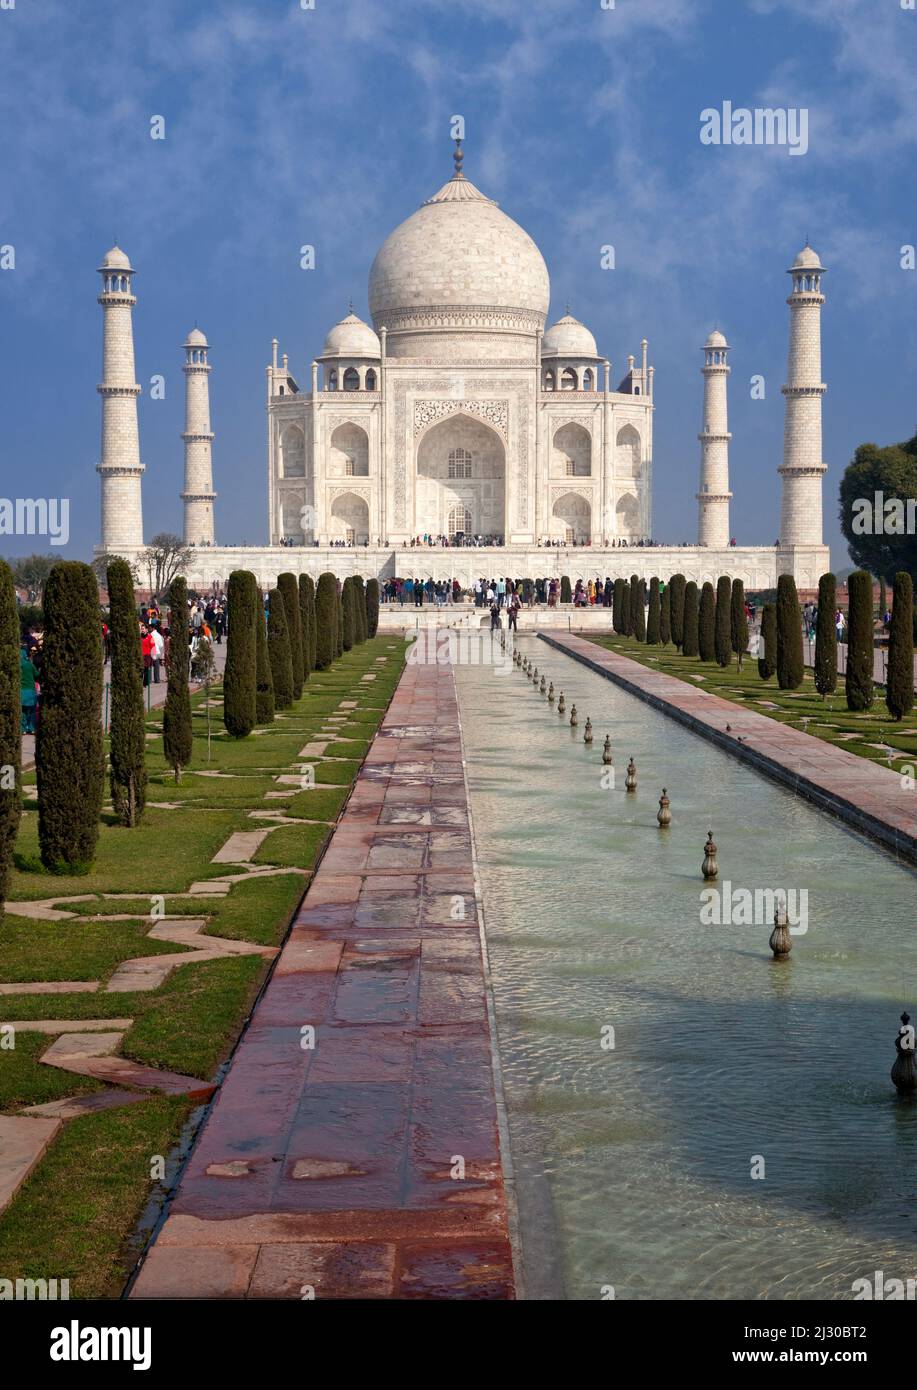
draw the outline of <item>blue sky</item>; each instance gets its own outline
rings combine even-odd
[[[146,532],[181,529],[183,389],[181,340],[196,321],[210,337],[218,541],[266,542],[265,367],[274,335],[308,390],[308,365],[350,299],[365,317],[368,266],[384,237],[450,175],[449,117],[466,118],[466,174],[530,232],[543,251],[552,279],[552,319],[569,303],[612,360],[616,382],[645,335],[656,370],[654,533],[668,542],[695,538],[701,397],[700,345],[715,322],[733,344],[730,394],[732,530],[741,543],[771,542],[777,534],[787,328],[788,264],[808,236],[828,268],[823,329],[825,396],[825,520],[835,568],[849,565],[836,520],[838,479],[858,443],[904,440],[917,429],[917,272],[900,269],[900,247],[917,242],[917,13],[889,0],[618,0],[611,11],[595,0],[324,0],[306,11],[294,0],[134,0],[18,0],[0,15],[0,244],[16,246],[16,269],[0,272],[2,492],[71,498],[71,554],[86,557],[97,538],[101,328],[96,267],[115,235],[139,268],[135,325]],[[808,108],[809,153],[793,158],[785,148],[701,146],[699,112],[729,99],[736,105]],[[767,381],[764,401],[751,400],[748,379],[759,372]],[[299,246],[316,246],[316,270],[299,269]],[[31,541],[2,537],[3,554],[24,554]],[[600,247],[615,245],[616,270],[600,270]],[[166,376],[166,399],[150,400],[149,379]],[[151,116],[166,118],[166,140],[150,140]]]

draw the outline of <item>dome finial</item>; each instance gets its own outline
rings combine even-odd
[[[454,178],[464,178],[462,167],[464,157],[462,149],[462,140],[459,136],[455,141],[454,164],[455,167]]]

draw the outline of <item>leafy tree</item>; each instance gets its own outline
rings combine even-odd
[[[90,566],[100,586],[107,586],[107,573],[108,567],[113,561],[123,559],[114,553],[106,552],[95,557],[92,561]],[[140,581],[140,571],[136,560],[124,561],[128,565],[133,585],[137,586]]]
[[[866,711],[872,706],[874,695],[873,677],[874,651],[873,580],[871,575],[862,569],[851,572],[847,581],[849,604],[846,671],[845,689],[848,708],[854,711]]]
[[[173,770],[176,782],[180,781],[182,769],[190,764],[193,750],[193,735],[189,683],[189,633],[187,587],[184,578],[177,576],[172,579],[169,590],[169,656],[167,693],[163,714],[163,742],[165,759]]]
[[[762,680],[769,680],[774,674],[777,667],[777,631],[776,604],[768,602],[763,605],[762,616],[758,665],[758,672]]]
[[[21,757],[19,628],[13,575],[7,563],[0,559],[0,919],[2,919],[10,866],[21,815]]]
[[[145,758],[145,715],[143,695],[143,662],[137,611],[130,569],[124,560],[114,559],[108,567],[107,579],[110,607],[109,625],[111,648],[110,784],[114,813],[122,824],[130,828],[139,825],[145,804],[147,777]]]
[[[292,660],[284,599],[280,589],[274,588],[269,592],[268,607],[267,645],[273,685],[275,708],[281,710],[288,708],[292,704],[294,686]]]
[[[646,641],[648,645],[657,645],[660,640],[660,612],[661,611],[659,581],[658,577],[652,577],[650,581],[648,618],[647,618]]]
[[[193,547],[186,545],[180,537],[171,533],[159,533],[153,537],[149,545],[138,556],[138,564],[148,580],[148,587],[153,595],[162,595],[167,591],[173,577],[187,568],[193,554]]]
[[[744,585],[742,579],[733,579],[731,587],[730,636],[732,651],[736,654],[738,671],[741,671],[744,657],[748,647],[749,635],[747,618],[745,607]]]
[[[344,651],[350,651],[354,644],[355,612],[354,593],[352,577],[347,577],[344,581],[341,596],[342,602],[343,635],[342,642]]]
[[[716,659],[715,630],[716,596],[712,583],[708,581],[703,584],[700,601],[698,632],[698,644],[700,659],[705,662],[711,662]]]
[[[804,677],[804,662],[802,632],[802,620],[795,582],[791,575],[782,575],[778,577],[776,615],[777,637],[777,652],[776,669],[779,688],[794,690],[802,684]]]
[[[378,579],[372,577],[367,581],[366,592],[366,615],[367,635],[370,639],[375,637],[378,630],[380,598],[380,588]]]
[[[837,689],[837,635],[835,623],[836,605],[836,578],[831,572],[822,575],[819,581],[814,664],[814,682],[823,699]]]
[[[910,712],[914,703],[913,585],[910,575],[903,571],[895,575],[892,612],[889,631],[888,664],[886,682],[886,705],[895,720],[899,721]]]
[[[680,651],[683,643],[684,627],[684,601],[686,582],[685,576],[680,573],[673,576],[669,583],[668,588],[670,595],[670,618],[671,638],[676,647]]]
[[[715,656],[719,665],[724,668],[730,665],[732,657],[731,624],[731,599],[732,585],[728,576],[721,576],[717,581],[715,612]]]
[[[667,583],[661,591],[660,602],[660,622],[659,637],[660,643],[664,646],[668,645],[671,640],[671,586]]]
[[[226,659],[223,684],[224,694],[224,724],[231,737],[240,738],[250,734],[256,722],[256,620],[263,612],[262,600],[254,575],[248,571],[236,570],[230,574],[227,588],[228,624]]]
[[[255,619],[256,633],[256,721],[259,726],[274,722],[275,702],[273,680],[268,650],[266,617],[262,606]]]
[[[861,445],[845,471],[840,487],[840,523],[852,558],[857,565],[877,576],[893,581],[898,570],[909,573],[913,581],[917,575],[917,532],[907,530],[907,507],[917,496],[917,435],[904,443],[880,447],[871,442]],[[874,504],[877,492],[883,494],[882,516],[876,518]],[[874,534],[877,519],[882,523],[882,534]]]
[[[36,767],[39,805],[38,834],[42,864],[52,872],[88,873],[96,850],[105,778],[104,740],[101,719],[102,677],[102,650],[97,581],[88,565],[64,560],[53,566],[44,590],[44,640],[42,674],[42,703],[36,742]]]
[[[696,658],[699,653],[699,629],[698,594],[697,584],[693,581],[688,581],[685,590],[683,612],[683,633],[682,654],[690,658]]]
[[[11,561],[12,574],[15,585],[28,591],[39,603],[51,571],[56,562],[54,558],[47,555],[34,554]]]
[[[291,572],[279,575],[277,586],[283,599],[291,657],[293,684],[293,699],[299,699],[302,693],[305,668],[297,578]]]
[[[337,604],[336,581],[333,574],[326,572],[319,577],[315,600],[316,655],[315,670],[324,670],[331,666],[336,654],[336,618]]]

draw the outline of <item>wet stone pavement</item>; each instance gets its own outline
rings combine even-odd
[[[450,667],[408,666],[243,1039],[130,1296],[136,1298],[514,1298],[514,1285],[498,1136],[492,1052],[454,678]]]

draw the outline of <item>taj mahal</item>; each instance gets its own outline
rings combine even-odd
[[[617,381],[589,328],[568,312],[547,327],[551,283],[544,259],[531,237],[465,176],[460,141],[451,178],[387,237],[369,270],[369,325],[351,311],[331,329],[305,383],[297,380],[276,339],[266,373],[268,545],[223,546],[216,539],[208,339],[197,327],[185,339],[184,542],[194,548],[186,572],[190,585],[207,589],[237,568],[250,569],[266,587],[279,572],[454,577],[467,586],[480,574],[583,577],[624,573],[666,579],[679,572],[700,583],[727,573],[751,589],[770,588],[787,572],[807,591],[830,566],[822,531],[822,395],[820,334],[823,265],[806,245],[791,265],[790,324],[783,458],[776,470],[782,494],[779,543],[730,546],[728,341],[720,331],[711,332],[703,346],[697,544],[689,547],[646,544],[652,536],[654,373],[644,339]],[[133,346],[134,268],[117,245],[102,261],[103,352],[100,553],[135,558],[143,548],[142,477]],[[448,542],[416,551],[410,542],[424,534]]]

